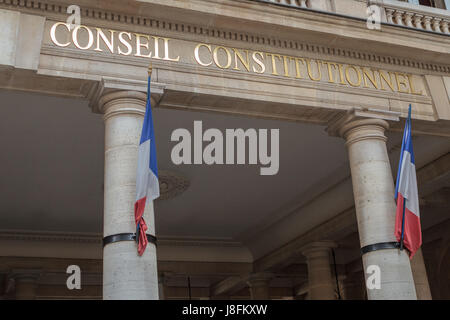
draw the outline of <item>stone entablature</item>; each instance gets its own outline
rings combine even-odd
[[[336,46],[326,46],[284,37],[275,37],[263,32],[255,33],[229,28],[216,27],[210,24],[209,25],[165,19],[159,17],[131,14],[123,12],[96,8],[82,5],[81,17],[88,25],[102,27],[121,26],[121,30],[133,31],[154,29],[159,34],[183,34],[185,39],[190,40],[205,37],[219,41],[237,41],[251,45],[281,49],[306,51],[314,54],[319,53],[327,54],[355,59],[374,61],[378,63],[384,63],[417,68],[439,72],[450,72],[450,66],[445,64],[427,63],[399,57],[380,54]],[[0,0],[0,6],[9,9],[18,9],[22,12],[35,14],[40,11],[48,20],[59,21],[64,21],[67,16],[67,8],[69,4],[65,0],[60,2],[43,0],[38,1],[24,0],[20,1],[6,0]],[[330,25],[340,26],[335,21],[338,17],[330,16]],[[305,14],[315,14],[312,9]],[[137,27],[125,27],[126,25]]]
[[[379,57],[372,55],[310,45],[300,45],[298,50],[294,47],[278,49],[268,47],[271,51],[266,51],[264,45],[251,43],[238,39],[217,39],[217,43],[201,42],[191,39],[183,32],[170,31],[164,32],[157,28],[143,29],[131,28],[122,30],[102,28],[95,25],[84,26],[70,32],[65,24],[49,19],[45,23],[43,45],[41,53],[40,68],[42,74],[57,75],[63,70],[82,77],[88,77],[94,80],[101,76],[143,80],[143,72],[138,72],[152,62],[157,71],[153,79],[157,82],[165,85],[165,89],[175,91],[182,86],[184,92],[187,86],[198,93],[202,88],[207,93],[222,91],[227,86],[229,96],[244,95],[267,101],[292,103],[292,97],[302,99],[296,105],[314,104],[326,108],[345,110],[352,105],[356,107],[346,95],[365,95],[365,99],[356,98],[358,106],[364,105],[369,108],[375,105],[381,109],[389,108],[395,111],[404,111],[412,100],[417,107],[416,115],[423,119],[431,120],[436,118],[431,106],[432,100],[419,70],[422,65],[406,62],[404,67],[394,66],[403,62],[393,57]],[[125,74],[117,74],[120,69],[92,65],[88,68],[89,61],[96,61],[110,65],[119,63],[123,65]],[[202,77],[197,77],[195,83],[183,81],[186,74],[195,74],[203,76],[206,81],[202,83]],[[303,93],[286,89],[290,87],[303,88]],[[174,106],[167,95],[164,106]],[[266,89],[262,89],[261,82],[265,83]],[[378,100],[389,97],[388,101]],[[284,89],[275,89],[283,85]]]
[[[238,48],[206,43],[191,43],[185,42],[181,45],[179,40],[159,36],[86,26],[82,25],[71,30],[67,23],[59,22],[53,23],[47,27],[44,37],[44,44],[50,47],[65,47],[93,52],[101,52],[109,55],[130,56],[149,59],[171,63],[197,64],[202,67],[214,68],[244,72],[255,74],[269,74],[288,78],[303,79],[319,82],[325,82],[353,87],[367,88],[422,96],[427,94],[421,81],[411,74],[400,72],[392,72],[371,67],[360,66],[348,63],[344,64],[320,59],[295,56],[278,53],[251,50],[244,48]],[[181,48],[191,47],[190,52]],[[48,39],[48,27],[50,35],[51,43]]]
[[[161,85],[165,91],[161,106],[172,108],[181,108],[225,112],[324,124],[337,112],[354,108],[372,108],[400,112],[404,115],[410,102],[414,104],[413,114],[416,119],[429,120],[450,119],[446,111],[445,101],[430,90],[430,82],[437,83],[442,89],[436,94],[442,96],[446,89],[444,84],[450,71],[450,65],[439,63],[439,58],[432,62],[422,56],[406,57],[360,50],[350,46],[340,46],[340,41],[334,41],[332,45],[324,45],[294,37],[288,31],[284,38],[278,34],[261,30],[256,33],[211,24],[205,25],[157,16],[136,15],[112,10],[82,7],[82,20],[84,27],[78,31],[78,47],[73,40],[73,31],[69,32],[64,26],[68,1],[61,1],[55,5],[45,1],[12,1],[0,0],[0,6],[20,10],[19,21],[39,12],[41,23],[33,32],[42,31],[42,47],[26,51],[28,56],[36,55],[34,63],[24,69],[37,71],[37,75],[51,78],[76,79],[83,82],[79,95],[91,99],[105,79],[118,79],[126,85],[117,89],[145,91],[146,70],[149,63],[153,63],[155,71],[152,80]],[[118,34],[130,34],[131,54],[120,54],[117,45],[117,37],[112,53],[103,37],[98,38],[98,28],[102,31],[108,41],[112,29]],[[155,50],[152,40],[159,37],[160,59],[149,55],[149,50]],[[260,74],[261,67],[254,58],[254,53],[259,60],[264,55],[266,72]],[[55,34],[60,47],[51,38],[51,31],[55,23],[60,23]],[[16,39],[14,46],[19,47],[28,41],[26,35]],[[142,51],[138,56],[136,34],[140,34]],[[236,5],[249,5],[253,2],[235,1]],[[320,80],[316,82],[319,64],[322,72]],[[248,49],[250,63],[247,69],[245,63]],[[92,32],[92,46],[88,46],[90,37],[87,28]],[[290,63],[289,71],[285,68],[286,61]],[[427,37],[443,37],[427,33]],[[273,64],[277,65],[278,71],[274,73]],[[25,53],[16,51],[16,57]],[[227,54],[231,56],[231,63],[227,60]],[[9,65],[19,68],[13,61]],[[332,81],[329,72],[334,72]],[[194,91],[197,98],[191,99]],[[301,13],[312,15],[312,11]]]

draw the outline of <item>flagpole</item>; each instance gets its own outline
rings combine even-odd
[[[148,76],[150,77],[152,73],[152,63],[150,63],[148,69]]]
[[[139,246],[140,240],[140,236],[139,238],[140,232],[140,222],[138,222],[136,226],[136,229],[135,240],[138,246]],[[148,77],[151,77],[152,71],[152,63],[150,63],[148,69]],[[150,86],[150,81],[148,81],[148,86]],[[150,92],[147,92],[147,96],[149,93]]]
[[[400,244],[400,250],[403,250],[404,246],[404,234],[405,218],[406,200],[407,200],[404,196],[403,202],[402,222],[402,226]],[[407,122],[408,126],[408,129],[411,130],[411,110],[412,108],[411,103],[409,106]]]
[[[405,197],[403,200],[403,204],[402,221],[402,228],[401,235],[400,246],[400,250],[403,250],[404,244],[404,231],[405,217],[406,199]]]

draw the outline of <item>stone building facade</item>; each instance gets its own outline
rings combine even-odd
[[[450,299],[450,5],[448,1],[344,0],[99,0],[0,0],[0,200],[0,295],[1,299],[332,299]],[[276,175],[262,177],[253,165],[175,165],[171,159],[172,132],[180,127],[191,131],[195,121],[202,121],[204,128],[279,129],[279,169]],[[392,248],[361,253],[361,248],[380,243],[393,242],[395,217],[394,186],[404,122],[411,104],[424,245],[410,262],[407,252]],[[101,238],[135,231],[133,212],[138,144],[146,102],[148,64],[152,64],[151,101],[154,113],[161,195],[145,212],[150,234],[158,236],[157,246],[150,243],[143,257],[138,257],[134,241],[113,242],[103,247]],[[67,289],[67,268],[73,264],[81,269],[81,289]],[[370,265],[381,269],[381,288],[366,288]],[[76,9],[72,5],[80,7],[80,24],[76,24]]]

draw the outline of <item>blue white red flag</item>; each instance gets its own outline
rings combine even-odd
[[[405,125],[396,185],[395,196],[397,203],[395,234],[398,241],[404,244],[410,253],[411,259],[420,247],[422,243],[422,237],[420,219],[418,190],[417,185],[415,161],[411,135],[411,106],[410,104],[408,118]]]
[[[146,232],[148,228],[143,217],[144,210],[147,204],[152,204],[152,201],[159,197],[160,194],[158,178],[157,162],[152,113],[151,107],[150,90],[151,77],[149,75],[148,80],[148,86],[146,110],[138,153],[138,160],[136,184],[136,200],[134,210],[135,212],[136,234],[138,245],[138,253],[140,256],[143,254],[148,243]]]

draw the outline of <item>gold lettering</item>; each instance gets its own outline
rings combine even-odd
[[[244,58],[242,54],[236,48],[232,48],[234,52],[235,66],[233,69],[236,70],[240,70],[238,66],[238,58],[247,71],[250,71],[249,56],[249,52],[248,50],[244,50],[246,53],[246,60],[244,60]]]
[[[252,57],[254,62],[255,62],[260,66],[261,70],[258,71],[253,64],[252,68],[253,72],[262,74],[265,72],[266,68],[266,67],[263,61],[261,60],[264,60],[264,56],[263,52],[253,52]],[[260,59],[258,59],[257,55],[261,56],[260,57]]]
[[[213,59],[215,63],[219,68],[223,69],[227,69],[231,66],[232,60],[231,54],[229,50],[226,48],[222,46],[219,46],[215,48],[213,52]],[[227,58],[227,63],[225,66],[221,65],[219,61],[218,52],[221,49],[226,52]]]
[[[327,65],[328,71],[328,78],[329,78],[328,82],[333,83],[335,83],[332,70],[332,67],[336,68],[339,66],[335,63],[330,62],[322,61],[323,64]]]
[[[413,83],[412,75],[408,74],[407,76],[408,78],[411,90],[411,93],[414,94],[419,95],[423,95],[423,91],[422,90],[419,92],[415,91],[415,89]]]
[[[277,58],[281,60],[281,55],[275,54],[267,53],[267,56],[271,56],[272,64],[272,75],[279,75],[277,71],[276,62],[275,58]]]
[[[354,66],[352,65],[350,65],[346,67],[345,71],[346,79],[349,84],[354,87],[359,87],[361,84],[362,80],[360,71]],[[349,71],[352,69],[356,72],[358,80],[356,83],[352,82]]]
[[[88,27],[79,25],[81,26],[76,26],[72,33],[72,36],[73,42],[77,48],[81,49],[82,50],[86,50],[90,48],[93,44],[94,40],[94,37],[92,32]],[[80,45],[78,41],[78,32],[81,28],[85,29],[88,33],[88,41],[87,45],[83,47],[81,46]]]
[[[160,37],[152,36],[152,37],[154,40],[154,54],[153,58],[156,59],[164,59],[160,57],[159,52],[159,39],[161,39]]]
[[[289,77],[289,62],[294,59],[295,59],[295,58],[288,56],[283,55],[282,58],[283,56],[284,73],[284,75],[285,77]]]
[[[314,78],[312,72],[311,64],[311,60],[309,59],[305,59],[306,62],[308,75],[311,80],[316,81],[320,81],[322,77],[322,72],[320,66],[320,62],[319,60],[315,60],[317,65],[318,73],[318,78]]]
[[[163,60],[170,61],[178,62],[180,60],[180,56],[179,56],[176,58],[170,58],[169,55],[169,38],[162,38],[164,41],[164,56]]]
[[[65,26],[68,31],[70,32],[70,28],[69,24],[61,22],[58,22],[54,24],[51,29],[50,32],[51,39],[54,44],[61,47],[66,47],[70,45],[70,41],[66,43],[63,44],[57,41],[56,36],[56,28],[60,25],[61,25]]]
[[[100,49],[100,37],[101,37],[103,41],[110,51],[112,53],[114,53],[114,35],[115,31],[113,30],[107,30],[111,32],[111,37],[109,41],[106,37],[106,36],[100,28],[96,28],[97,32],[97,46],[95,49],[95,51],[104,51]]]
[[[281,74],[285,77],[291,77],[292,61],[295,65],[295,78],[303,80],[306,71],[310,80],[315,81],[321,81],[325,67],[328,72],[328,82],[357,87],[363,87],[386,91],[388,87],[393,92],[420,95],[425,94],[422,87],[415,87],[414,75],[398,72],[392,72],[364,67],[306,58],[296,57],[286,55],[221,46],[214,46],[204,43],[198,43],[194,50],[194,59],[199,65],[208,67],[214,64],[221,69],[230,69],[261,74],[266,73],[266,58],[271,57],[271,75],[280,75],[278,70],[282,64],[284,72]],[[98,52],[109,51],[114,54],[116,48],[119,55],[132,55],[134,48],[134,40],[131,33],[99,28],[95,27],[97,33],[95,38],[92,30],[86,26],[76,26],[71,33],[69,23],[57,22],[50,27],[50,38],[54,45],[61,47],[69,47],[73,43],[77,49],[86,50],[93,48]],[[135,56],[176,62],[180,61],[180,56],[170,58],[169,44],[170,38],[134,33],[136,40]],[[62,38],[72,37],[71,41],[63,43],[57,40],[57,31]],[[200,56],[202,47],[206,48],[210,53],[204,52],[203,61]],[[317,72],[311,62],[315,60]],[[57,30],[62,25],[66,30]],[[155,47],[151,48],[151,38]],[[118,41],[114,38],[118,32]],[[161,46],[163,40],[164,50]]]
[[[362,68],[363,73],[364,85],[365,88],[369,88],[369,86],[367,80],[368,79],[369,79],[373,86],[377,89],[379,89],[379,86],[376,80],[374,71],[372,69],[372,75],[369,74],[369,72],[370,70],[365,69],[367,68]]]
[[[395,76],[398,90],[398,92],[403,93],[408,93],[410,92],[409,89],[406,75],[402,73],[395,72]],[[404,77],[404,79],[400,79],[400,77]],[[405,89],[401,89],[403,85]]]
[[[378,71],[380,75],[380,80],[381,88],[382,90],[386,90],[384,86],[383,79],[386,82],[393,92],[395,92],[394,86],[393,86],[391,74],[390,72],[388,73],[389,79],[388,78],[381,70],[378,70]]]
[[[135,56],[147,58],[150,58],[152,54],[151,50],[147,55],[142,54],[141,52],[141,48],[145,48],[149,51],[149,47],[150,37],[147,35],[136,33],[135,32],[136,40],[136,52]],[[146,39],[147,41],[144,43],[142,42],[142,38]]]
[[[119,35],[119,41],[124,45],[127,47],[128,51],[122,51],[122,50],[118,45],[118,53],[122,55],[130,55],[132,51],[132,47],[131,44],[124,39],[124,35],[128,36],[128,37],[131,41],[131,33],[124,32],[120,32]]]
[[[344,77],[343,66],[342,64],[338,64],[339,69],[340,83],[340,84],[345,85],[346,85],[346,83]]]
[[[206,63],[202,62],[199,55],[199,51],[202,46],[207,48],[211,54],[211,51],[212,53],[211,47],[209,44],[199,43],[196,47],[194,51],[194,56],[197,63],[203,66],[210,66],[212,63],[212,61],[208,63]]]
[[[305,63],[305,62],[304,58],[295,58],[296,75],[296,78],[303,78],[301,74],[300,69],[299,61],[301,61],[304,65]]]

